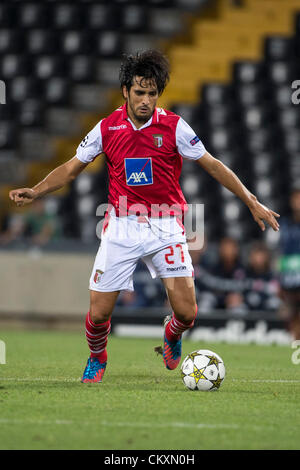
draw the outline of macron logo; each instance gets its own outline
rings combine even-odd
[[[127,125],[123,124],[122,125],[116,126],[110,126],[108,129],[113,131],[122,129],[126,129],[127,127]]]

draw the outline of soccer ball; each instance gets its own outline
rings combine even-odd
[[[184,360],[181,366],[181,376],[184,384],[189,390],[211,391],[218,390],[223,382],[225,375],[225,368],[224,363],[220,356],[213,351],[202,349],[190,353]]]

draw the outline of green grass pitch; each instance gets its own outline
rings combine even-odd
[[[84,333],[48,331],[1,331],[0,337],[6,344],[6,364],[0,366],[0,449],[95,449],[118,450],[143,449],[147,450],[220,449],[299,449],[300,365],[293,364],[291,360],[293,349],[285,346],[232,345],[221,343],[183,342],[183,358],[194,349],[208,348],[220,354],[226,365],[226,377],[219,391],[213,392],[193,392],[186,389],[181,381],[179,368],[171,372],[164,368],[162,358],[154,353],[153,348],[162,342],[156,339],[141,339],[110,337],[108,347],[109,361],[103,384],[80,384],[80,378],[88,356]]]

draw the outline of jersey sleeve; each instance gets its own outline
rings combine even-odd
[[[197,160],[203,156],[207,152],[203,144],[200,139],[195,133],[191,127],[181,118],[178,121],[176,129],[176,144],[179,154],[184,158],[193,160]]]
[[[75,156],[83,163],[89,163],[93,161],[97,155],[99,155],[102,151],[102,147],[101,120],[96,125],[83,139],[77,148]]]

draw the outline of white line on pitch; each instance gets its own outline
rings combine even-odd
[[[234,379],[230,379],[235,382],[248,383],[300,383],[300,379]]]
[[[80,378],[70,378],[48,377],[32,377],[34,378],[28,377],[29,378],[23,377],[0,377],[0,381],[5,381],[28,382],[63,382],[61,383],[70,382],[80,382]],[[226,382],[230,381],[234,382],[247,383],[300,383],[300,379],[240,379],[232,378],[230,379],[226,379]]]
[[[238,429],[240,426],[236,424],[208,423],[185,423],[181,422],[161,423],[143,423],[121,422],[115,422],[99,421],[98,424],[103,427],[123,427],[146,428],[182,428],[203,429],[201,428],[220,429],[224,428],[231,429]],[[58,420],[45,420],[23,419],[12,419],[0,418],[0,424],[12,424],[16,425],[19,424],[42,425],[77,425],[78,422],[71,420],[66,420],[62,419]],[[81,421],[79,425],[91,425],[93,421]],[[96,419],[94,423],[96,425]]]
[[[29,378],[23,377],[0,377],[0,381],[4,380],[5,381],[27,382],[55,382],[80,382],[80,378],[68,378],[48,377],[32,377],[34,378],[28,377]]]
[[[181,422],[159,423],[114,422],[100,421],[95,420],[93,421],[78,421],[63,419],[52,420],[16,419],[0,418],[0,425],[10,424],[15,425],[21,424],[22,425],[70,425],[74,426],[79,424],[89,426],[92,424],[97,424],[102,427],[141,428],[148,428],[152,429],[163,428],[161,429],[168,428],[202,429],[229,429],[236,430],[245,429],[255,431],[273,429],[273,426],[263,425],[241,425],[233,423],[189,423]]]

